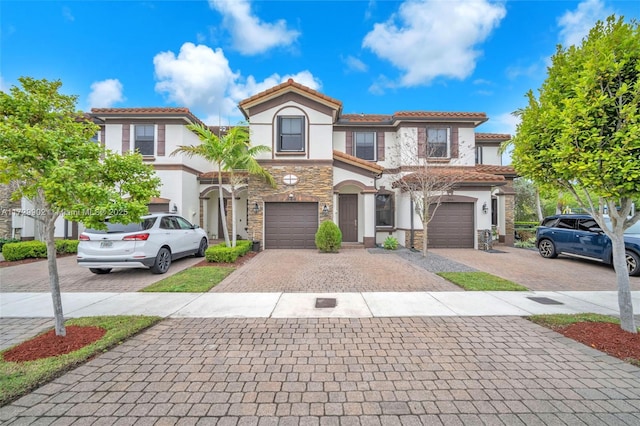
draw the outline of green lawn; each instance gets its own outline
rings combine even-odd
[[[218,284],[228,275],[236,269],[232,267],[203,266],[201,267],[193,267],[189,268],[155,283],[139,291],[142,292],[206,292]]]
[[[132,336],[160,321],[161,317],[139,316],[112,316],[108,317],[89,317],[67,320],[65,325],[94,326],[104,328],[107,332],[101,339],[79,350],[66,354],[34,361],[22,362],[18,363],[5,361],[3,355],[9,348],[0,353],[0,406],[5,404],[25,394],[31,390],[59,376],[63,373],[77,366],[93,356],[105,352],[110,348],[121,343],[127,338]]]
[[[537,324],[547,327],[552,328],[557,326],[562,327],[581,322],[605,322],[609,323],[620,324],[619,319],[615,317],[606,315],[590,313],[581,313],[577,314],[558,314],[536,315],[527,317],[527,319]]]
[[[440,272],[438,275],[455,284],[469,291],[528,291],[527,288],[513,282],[493,275],[485,272]]]

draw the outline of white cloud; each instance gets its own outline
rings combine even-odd
[[[0,74],[0,91],[3,92],[8,93],[10,89],[10,87],[6,82]]]
[[[516,116],[511,112],[507,112],[491,116],[489,121],[482,127],[488,128],[492,132],[508,134],[515,135],[515,133],[517,126],[520,122],[520,118]],[[489,131],[484,129],[481,131]]]
[[[342,60],[345,64],[348,72],[364,72],[368,71],[368,66],[361,60],[353,56],[349,55],[349,56],[342,58]]]
[[[363,46],[371,50],[379,57],[389,61],[403,72],[397,84],[401,86],[412,86],[428,84],[435,78],[441,76],[450,78],[463,79],[469,76],[474,71],[476,60],[482,53],[474,47],[484,41],[505,16],[506,12],[504,5],[483,0],[463,1],[417,0],[407,0],[400,7],[398,13],[392,15],[387,22],[375,24],[373,30],[366,35],[363,41]]]
[[[155,73],[157,81],[155,90],[166,95],[169,101],[189,108],[208,124],[218,124],[219,119],[228,119],[233,122],[241,119],[241,114],[237,108],[238,102],[260,92],[286,81],[290,78],[299,83],[316,90],[321,89],[321,82],[308,70],[286,75],[273,74],[261,81],[257,81],[253,75],[243,77],[241,73],[232,71],[222,49],[218,48],[214,50],[207,46],[184,42],[177,57],[172,51],[162,52],[154,56]]]
[[[560,28],[559,38],[563,47],[568,47],[571,45],[579,45],[584,37],[587,36],[590,30],[598,20],[605,20],[607,16],[612,13],[604,4],[601,0],[586,0],[579,4],[575,11],[568,11],[558,19],[558,24]]]
[[[106,108],[110,107],[119,102],[123,102],[125,99],[123,95],[123,86],[118,79],[107,79],[102,81],[98,81],[91,84],[91,91],[88,97],[89,108],[99,107]]]
[[[71,22],[75,21],[75,18],[72,13],[70,8],[65,6],[65,7],[62,8],[62,14],[65,19],[66,20]]]
[[[233,47],[243,54],[248,55],[253,55],[262,53],[274,47],[291,45],[297,39],[300,34],[298,31],[287,29],[287,23],[283,20],[279,20],[274,23],[263,22],[256,16],[252,14],[251,5],[248,0],[209,0],[210,7],[220,12],[223,16],[223,24],[231,33],[233,41]]]

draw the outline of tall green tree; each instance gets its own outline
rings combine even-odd
[[[97,228],[105,228],[104,221],[107,216],[112,222],[125,223],[139,220],[140,216],[148,212],[147,205],[149,198],[158,194],[159,180],[150,166],[144,164],[139,154],[120,155],[105,150],[91,139],[98,129],[82,112],[76,110],[76,97],[59,93],[62,82],[21,77],[21,88],[13,86],[9,93],[0,92],[0,183],[11,183],[13,200],[28,199],[34,207],[27,215],[32,217],[47,247],[48,270],[54,310],[56,335],[66,335],[61,299],[55,247],[55,222],[61,216]]]
[[[635,260],[625,250],[623,231],[640,219],[640,211],[633,214],[632,203],[638,200],[640,192],[640,31],[637,21],[626,23],[622,17],[610,16],[605,22],[599,21],[579,46],[558,47],[537,99],[531,90],[527,93],[528,105],[517,113],[521,119],[513,144],[513,165],[520,174],[531,179],[542,188],[553,188],[573,194],[577,203],[591,214],[612,242],[614,267],[616,272],[621,321],[621,328],[636,334],[627,263]],[[610,222],[605,222],[605,214],[609,214]]]

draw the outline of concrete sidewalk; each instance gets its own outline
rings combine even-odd
[[[349,318],[439,316],[526,316],[536,314],[577,313],[587,312],[614,315],[618,314],[618,294],[614,291],[540,291],[515,292],[405,292],[399,293],[381,292],[327,293],[108,293],[62,293],[64,314],[68,318],[99,315],[154,315],[173,318]],[[51,297],[49,293],[0,293],[0,318],[23,318],[53,317]],[[316,308],[316,299],[335,299],[335,307]],[[632,296],[635,312],[640,312],[640,291],[633,291]]]

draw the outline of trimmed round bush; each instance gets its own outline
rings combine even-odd
[[[328,220],[321,223],[315,235],[315,242],[317,249],[324,253],[337,253],[341,247],[342,238],[342,234],[338,226],[333,221]]]

